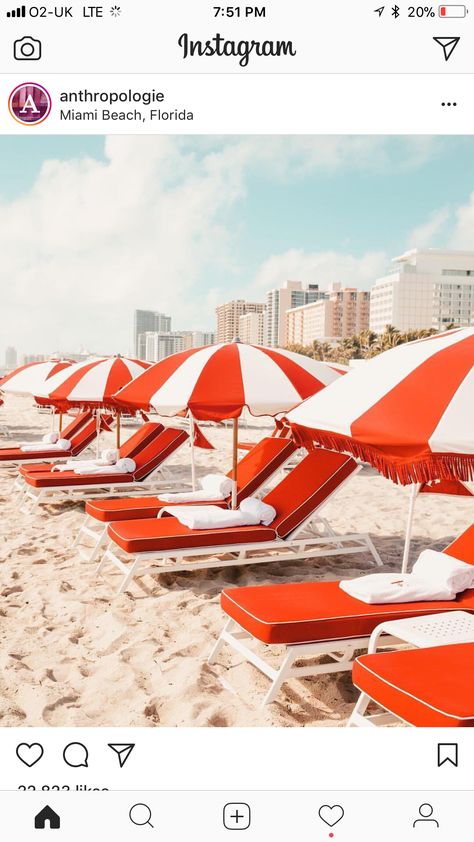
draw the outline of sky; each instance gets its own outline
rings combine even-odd
[[[334,281],[369,289],[394,257],[413,247],[474,249],[474,137],[257,137],[0,137],[0,173],[1,311],[0,363],[6,346],[13,345],[21,353],[72,352],[84,348],[96,353],[128,353],[132,348],[133,309],[157,309],[172,316],[174,329],[214,329],[216,304],[236,297],[263,302],[265,291],[290,279],[320,284],[322,289]]]

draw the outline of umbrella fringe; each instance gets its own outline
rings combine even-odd
[[[331,434],[326,431],[314,430],[290,424],[292,437],[296,444],[308,450],[313,450],[319,447],[340,452],[349,453],[356,458],[372,465],[381,474],[395,483],[405,485],[429,482],[437,479],[444,480],[456,479],[465,482],[474,481],[474,455],[450,453],[431,453],[417,458],[407,457],[403,460],[399,457],[390,458],[377,449],[367,444],[361,444],[348,437]]]

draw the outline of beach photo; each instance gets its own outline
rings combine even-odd
[[[194,136],[184,137],[25,136],[1,139],[0,515],[0,727],[39,727],[462,727],[474,723],[470,667],[474,657],[474,140],[463,136]]]

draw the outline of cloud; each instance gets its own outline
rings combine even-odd
[[[221,294],[215,280],[219,275],[226,279],[225,295],[229,294],[228,279],[241,278],[246,269],[245,243],[240,242],[238,203],[248,194],[255,174],[270,181],[304,179],[309,173],[357,170],[378,171],[418,166],[436,154],[440,141],[427,138],[322,137],[113,137],[105,139],[105,161],[86,157],[45,161],[32,187],[17,199],[0,202],[2,317],[2,340],[26,352],[72,351],[84,344],[99,354],[130,350],[133,310],[137,307],[157,309],[175,314],[175,327],[209,328],[214,322],[213,309]],[[361,257],[325,252],[306,253],[292,250],[266,259],[251,286],[260,293],[290,277],[327,282],[334,280],[366,286],[378,275],[386,260],[379,252],[369,252]]]
[[[330,251],[326,252],[307,252],[300,250],[293,249],[279,255],[274,255],[267,259],[260,268],[253,284],[254,293],[262,295],[263,291],[271,288],[280,286],[287,280],[300,280],[308,282],[319,283],[324,290],[332,282],[341,282],[343,286],[352,286],[368,289],[379,276],[383,275],[389,260],[384,252],[368,252],[359,257]]]
[[[450,247],[465,250],[474,250],[474,191],[470,196],[468,202],[457,209],[454,215],[454,226],[450,240]]]
[[[411,233],[408,240],[408,245],[413,248],[421,248],[436,247],[436,244],[440,242],[440,238],[445,234],[447,225],[450,220],[450,213],[447,208],[443,208],[432,213],[426,221],[415,228]]]

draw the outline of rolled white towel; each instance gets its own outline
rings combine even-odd
[[[351,580],[342,580],[339,585],[341,589],[354,598],[367,604],[379,604],[402,603],[433,601],[450,601],[455,599],[455,593],[442,585],[437,586],[434,582],[409,574],[381,573],[364,576]]]
[[[119,454],[117,450],[112,448],[108,448],[101,451],[100,459],[109,464],[114,464],[119,458]]]
[[[21,446],[21,451],[26,453],[31,452],[31,453],[44,451],[48,451],[67,452],[71,447],[71,441],[63,439],[59,439],[56,444],[47,444],[43,443],[39,444],[30,444]]]
[[[134,460],[130,458],[124,458],[118,460],[114,465],[108,466],[91,466],[88,468],[83,468],[75,469],[75,474],[83,476],[101,474],[108,475],[133,473],[136,468],[136,464]]]
[[[206,491],[208,495],[219,495],[218,497],[213,496],[212,498],[208,497],[207,499],[224,499],[232,493],[232,480],[224,474],[207,474],[200,481],[202,490]]]
[[[266,526],[270,525],[276,517],[276,510],[271,506],[254,497],[248,497],[242,501],[239,508],[242,512],[251,514],[258,518],[258,522]]]
[[[421,553],[412,570],[412,575],[430,581],[436,586],[442,586],[456,594],[474,586],[474,565],[462,561],[442,552],[426,549]]]
[[[250,513],[245,513],[239,510],[222,509],[217,506],[189,506],[169,506],[162,509],[161,515],[168,514],[177,518],[180,523],[191,529],[197,530],[216,529],[254,525],[259,523],[258,519]]]
[[[57,443],[59,439],[59,435],[56,433],[47,433],[42,437],[42,441],[47,444],[55,444]]]
[[[63,472],[83,470],[94,470],[101,467],[107,467],[115,464],[115,462],[107,462],[101,459],[93,459],[91,460],[68,460],[62,464],[54,465],[52,469],[53,472]]]

